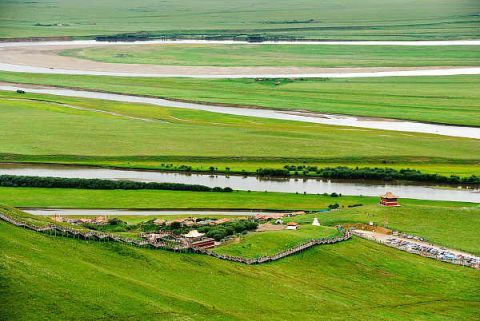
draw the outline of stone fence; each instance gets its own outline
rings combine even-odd
[[[264,256],[256,258],[252,258],[248,259],[246,258],[221,254],[212,251],[199,249],[193,250],[197,253],[200,253],[215,257],[220,259],[252,265],[255,264],[260,264],[275,261],[283,258],[303,251],[317,245],[332,244],[343,241],[347,240],[352,236],[348,230],[345,230],[342,236],[338,236],[334,238],[329,238],[313,239],[294,247],[278,253],[268,256]]]
[[[178,252],[178,251],[202,254],[214,257],[219,259],[246,264],[248,265],[259,264],[275,261],[283,258],[303,251],[317,245],[332,244],[347,240],[352,236],[348,230],[343,230],[342,235],[332,238],[313,239],[294,247],[272,255],[249,259],[241,257],[231,256],[217,253],[209,250],[180,246],[173,246],[162,243],[153,243],[146,240],[139,240],[131,238],[127,238],[112,234],[95,231],[84,231],[61,226],[54,224],[48,224],[44,226],[38,226],[14,219],[4,214],[0,213],[0,219],[1,219],[15,226],[20,227],[37,232],[51,234],[76,238],[85,240],[108,241],[118,242],[139,247],[161,249]]]

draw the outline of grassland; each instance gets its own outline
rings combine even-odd
[[[478,66],[480,62],[480,48],[476,46],[407,47],[397,46],[352,46],[274,45],[175,45],[114,46],[104,47],[94,47],[64,50],[61,55],[103,62],[114,63],[165,65],[200,66],[273,66],[318,67],[402,67],[441,66]]]
[[[100,2],[89,0],[81,2],[71,0],[53,1],[38,0],[34,2],[12,1],[2,1],[0,13],[0,37],[64,36],[91,37],[95,35],[107,35],[130,32],[145,32],[150,35],[188,36],[207,35],[237,36],[246,34],[321,39],[458,39],[479,37],[479,28],[478,7],[474,1],[466,0],[455,1],[429,0],[407,5],[402,0],[369,0],[360,2],[353,0],[339,2],[297,1],[280,0],[275,2],[267,1],[242,0],[234,3],[215,0],[209,0],[200,2],[191,0],[179,2],[172,0],[167,0],[160,3],[153,0],[145,0],[133,2],[125,0]]]
[[[23,230],[1,222],[0,227],[1,271],[0,314],[4,320],[35,320],[52,318],[65,319],[102,319],[106,318],[156,320],[160,319],[179,320],[244,320],[254,318],[260,320],[276,320],[280,318],[315,320],[320,313],[325,320],[334,320],[349,317],[355,319],[416,320],[439,320],[452,319],[475,320],[478,309],[478,272],[400,252],[374,243],[358,239],[330,246],[318,247],[275,263],[261,266],[245,266],[198,255],[177,254],[160,251],[137,249],[120,245],[51,237]]]
[[[315,112],[404,119],[418,121],[473,126],[480,126],[479,99],[480,101],[480,76],[412,77],[367,78],[347,79],[324,79],[270,80],[258,81],[254,79],[216,79],[142,78],[31,74],[0,72],[0,81],[71,87],[127,94],[142,95],[207,103],[238,105],[271,108],[283,110],[305,110]]]
[[[478,173],[478,141],[474,140],[439,136],[336,127],[302,123],[250,118],[171,108],[161,108],[145,105],[31,94],[21,95],[4,92],[0,94],[1,102],[0,152],[2,161],[53,162],[158,169],[168,169],[165,164],[190,165],[195,169],[207,171],[211,165],[223,170],[254,172],[258,167],[280,167],[287,163],[306,162],[323,166],[348,165],[386,166],[399,168],[414,167],[426,172],[433,172],[445,175],[456,174],[464,176]],[[72,109],[64,105],[84,108],[85,110]],[[97,111],[113,113],[118,115],[102,114]],[[447,144],[451,146],[448,150],[442,147]],[[337,146],[350,146],[346,150]]]
[[[1,144],[2,152],[9,153],[47,155],[87,155],[110,156],[165,155],[192,156],[294,157],[298,155],[305,157],[347,157],[352,155],[367,156],[379,155],[402,156],[424,156],[477,160],[480,155],[474,151],[478,140],[427,135],[349,128],[264,119],[260,119],[173,108],[160,108],[147,105],[125,104],[114,102],[41,95],[21,95],[3,92],[1,110],[2,133]],[[454,146],[448,151],[440,147],[449,142]],[[390,142],[385,146],[377,146],[378,139]],[[120,115],[101,114],[98,110],[119,113]],[[338,148],[348,142],[350,146],[347,150]],[[87,108],[81,111],[71,107]],[[126,117],[138,117],[143,119],[132,119]]]
[[[262,256],[272,255],[286,250],[302,243],[316,238],[331,237],[337,234],[335,228],[317,227],[310,225],[301,225],[298,230],[284,230],[276,231],[252,232],[233,240],[218,247],[213,250],[218,253],[223,254],[248,258],[254,258]]]
[[[214,208],[235,209],[313,210],[326,209],[328,205],[336,203],[340,204],[340,210],[317,214],[321,224],[331,226],[344,223],[367,223],[372,221],[379,225],[424,237],[428,240],[441,245],[480,254],[478,235],[477,231],[480,227],[480,207],[473,203],[426,201],[402,199],[400,208],[389,208],[378,206],[378,197],[360,197],[350,196],[334,197],[319,195],[305,195],[274,193],[252,192],[214,193],[145,190],[129,191],[116,190],[112,191],[38,188],[0,188],[2,203],[17,207],[85,208],[101,208],[190,209],[210,209]],[[300,222],[311,221],[314,216],[300,217],[296,217]],[[123,218],[132,223],[138,223],[138,218],[127,217]],[[347,205],[362,204],[364,206],[349,208]],[[142,220],[154,218],[141,216]]]

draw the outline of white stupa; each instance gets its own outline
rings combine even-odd
[[[318,218],[314,218],[312,225],[315,226],[320,226],[320,224],[318,220]]]

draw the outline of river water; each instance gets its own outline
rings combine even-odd
[[[242,190],[278,192],[318,194],[327,193],[340,193],[344,195],[369,196],[378,196],[390,191],[402,198],[407,198],[432,200],[480,202],[480,191],[464,188],[441,187],[424,184],[408,184],[362,181],[353,181],[318,179],[265,179],[254,177],[215,175],[173,173],[135,170],[125,170],[75,166],[4,164],[0,164],[0,175],[18,175],[48,177],[52,177],[123,180],[127,180],[143,182],[165,182],[189,184],[198,184],[213,187],[230,187],[236,190]]]
[[[146,44],[226,44],[273,45],[344,45],[349,46],[353,45],[370,46],[476,46],[480,45],[480,39],[462,40],[447,40],[425,41],[310,41],[306,40],[302,41],[272,41],[254,42],[227,40],[195,40],[191,39],[177,40],[167,40],[155,39],[157,40],[135,41],[107,41],[85,40],[63,41],[43,41],[21,42],[6,42],[0,43],[0,48],[7,47],[46,46],[44,45],[55,46],[73,45],[84,46],[102,46],[129,45],[136,46]]]
[[[48,87],[33,87],[26,85],[0,85],[0,90],[14,91],[21,89],[27,92],[75,97],[100,99],[114,101],[149,104],[157,106],[198,110],[225,114],[254,117],[273,119],[296,121],[329,125],[342,126],[408,132],[424,133],[448,136],[468,138],[480,139],[480,127],[469,127],[433,124],[398,120],[341,115],[322,114],[297,111],[285,111],[266,109],[260,109],[236,107],[229,107],[173,101],[165,99],[106,93]]]

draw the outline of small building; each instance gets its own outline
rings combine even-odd
[[[190,240],[190,241],[199,240],[204,236],[204,233],[201,233],[196,230],[192,230],[188,233],[183,235],[183,237],[184,237]]]
[[[94,218],[91,221],[91,223],[96,224],[107,224],[108,222],[107,218],[104,216],[98,216]]]
[[[291,213],[290,212],[289,216],[293,216],[302,215],[306,214],[305,211],[296,211]]]
[[[64,218],[63,217],[58,215],[55,215],[51,217],[51,221],[52,220],[56,222],[64,222]]]
[[[223,218],[219,219],[214,222],[216,225],[226,223],[231,221],[231,219],[227,218]]]
[[[153,224],[158,225],[164,225],[166,222],[166,220],[160,219],[155,219],[153,222]]]
[[[399,206],[398,201],[398,197],[392,194],[391,192],[387,192],[386,194],[380,196],[380,205],[385,206]]]
[[[312,223],[313,226],[320,226],[320,224],[318,220],[319,219],[315,217]]]
[[[288,224],[287,222],[287,226],[286,229],[289,230],[297,230],[299,227],[298,223],[294,222],[289,222]]]
[[[197,241],[191,243],[191,247],[196,248],[205,249],[209,249],[215,247],[215,242],[213,238],[207,238],[205,239],[204,239]]]
[[[259,214],[255,215],[255,218],[258,220],[267,220],[274,219],[272,220],[280,219],[286,216],[286,213],[273,213],[271,214]]]

